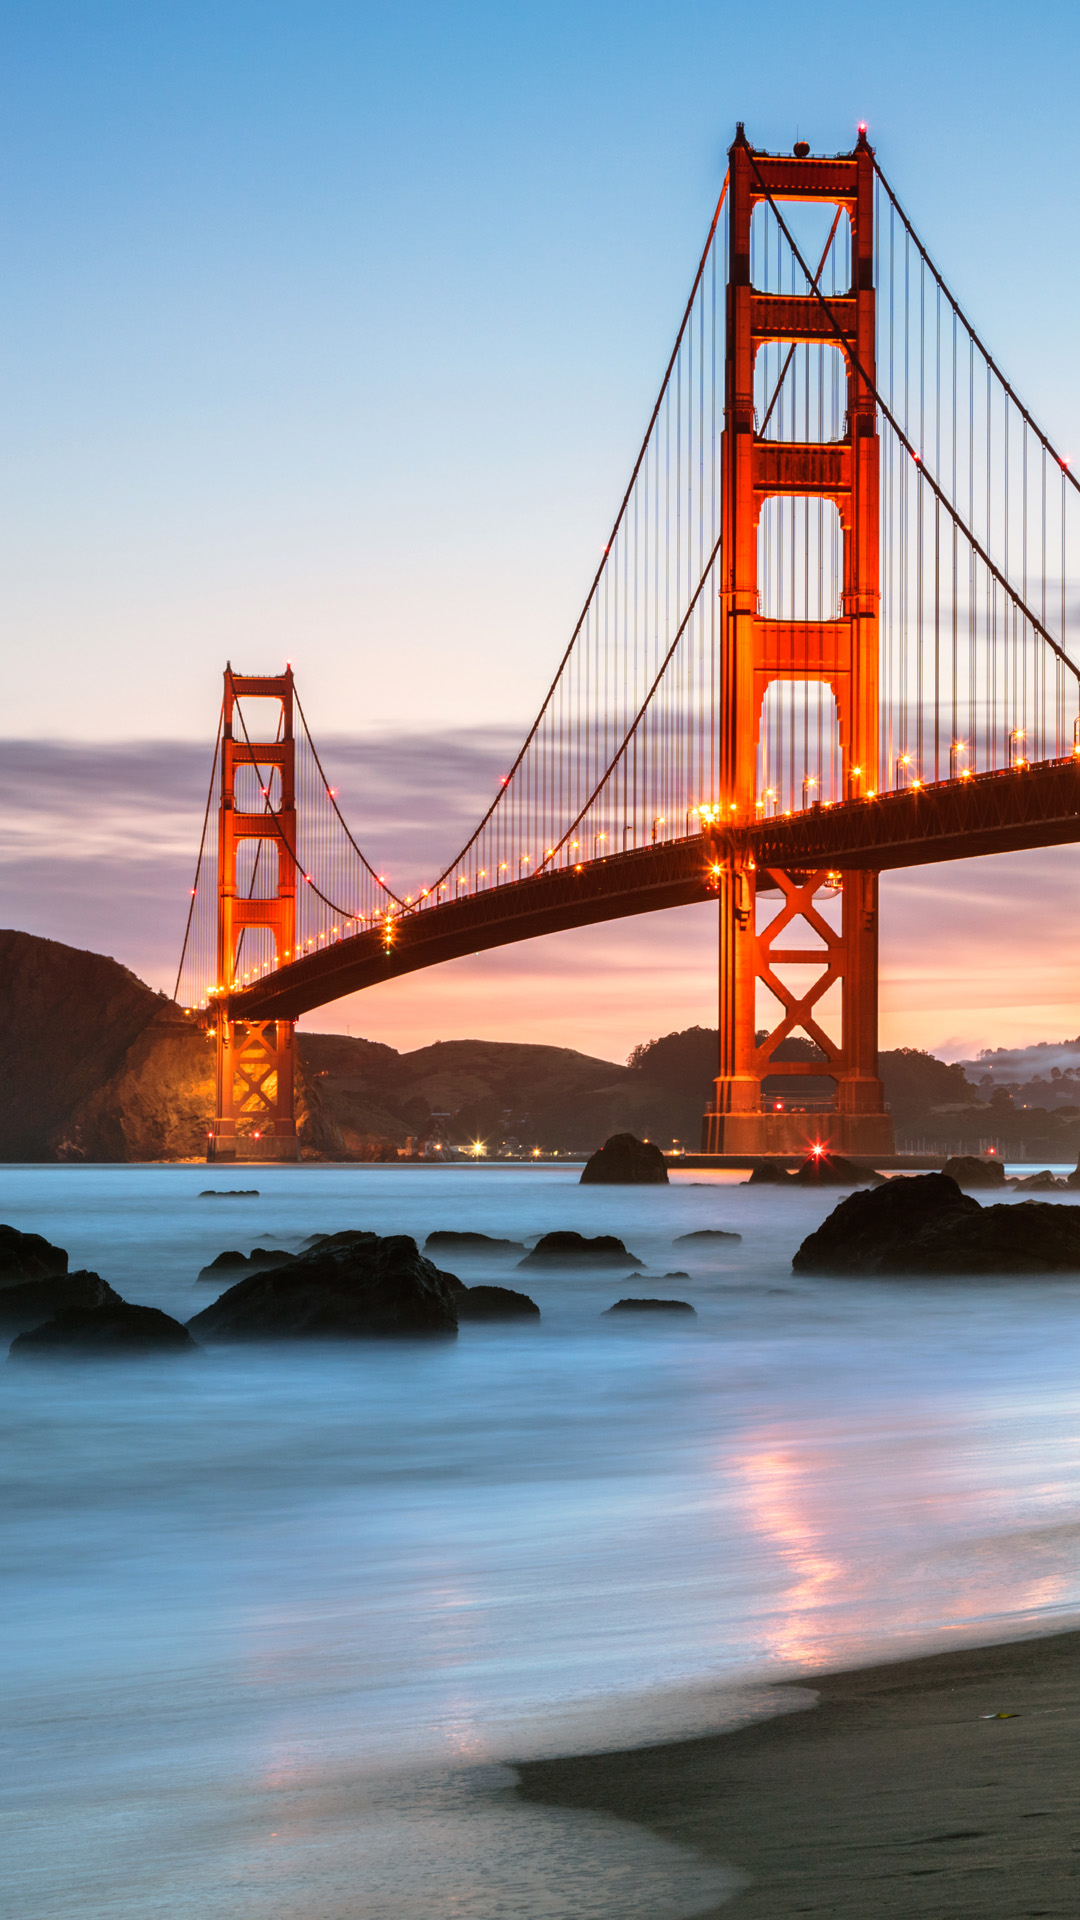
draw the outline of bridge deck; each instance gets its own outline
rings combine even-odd
[[[1072,757],[930,785],[772,819],[714,838],[700,834],[587,862],[582,867],[549,870],[459,899],[405,913],[395,920],[389,949],[380,930],[365,931],[318,949],[228,997],[228,1014],[239,1019],[292,1018],[343,996],[445,961],[554,932],[706,900],[716,891],[715,866],[734,845],[754,857],[759,867],[889,870],[995,853],[1025,850],[1080,840],[1080,762]]]

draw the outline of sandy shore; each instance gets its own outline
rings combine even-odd
[[[819,1695],[819,1705],[731,1732],[664,1746],[520,1765],[521,1794],[539,1802],[615,1814],[742,1870],[750,1884],[716,1912],[772,1920],[811,1914],[842,1920],[904,1920],[914,1917],[1026,1920],[1028,1916],[1080,1917],[1080,1632],[1069,1633],[806,1679]]]

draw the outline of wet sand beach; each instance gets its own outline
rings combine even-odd
[[[809,1678],[798,1690],[814,1687],[819,1704],[731,1732],[643,1749],[524,1764],[519,1769],[521,1795],[537,1802],[615,1815],[739,1869],[749,1883],[716,1913],[773,1920],[799,1915],[829,1915],[831,1920],[961,1920],[1027,1920],[1028,1915],[1077,1920],[1080,1902],[1080,1633],[1074,1632]]]

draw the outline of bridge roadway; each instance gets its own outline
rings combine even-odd
[[[769,885],[760,869],[896,869],[995,853],[1026,850],[1080,840],[1080,759],[1071,757],[991,772],[773,818],[717,835],[700,834],[590,861],[580,868],[562,867],[395,917],[389,948],[379,927],[321,947],[221,1000],[231,1017],[241,1019],[291,1019],[343,996],[444,961],[549,933],[700,901],[715,895],[717,866],[734,848],[755,858],[760,886]]]

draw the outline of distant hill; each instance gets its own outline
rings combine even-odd
[[[695,1151],[716,1068],[717,1031],[696,1026],[641,1044],[625,1066],[565,1048],[475,1040],[444,1041],[406,1053],[370,1040],[323,1033],[298,1033],[297,1114],[302,1154],[313,1159],[369,1159],[388,1155],[437,1128],[455,1145],[480,1139],[491,1151],[512,1140],[525,1150],[591,1152],[613,1132],[629,1130],[669,1147],[674,1140]],[[202,1160],[214,1096],[213,1043],[173,1004],[112,959],[19,932],[0,932],[0,1161]],[[1052,1067],[1047,1077],[974,1087],[963,1070],[918,1049],[902,1048],[878,1056],[899,1144],[936,1143],[977,1148],[989,1138],[1011,1151],[1074,1159],[1080,1142],[1080,1078]],[[829,1080],[779,1075],[766,1082],[767,1093],[796,1100],[830,1095]],[[819,1055],[806,1039],[792,1039],[781,1057],[814,1061]]]

